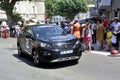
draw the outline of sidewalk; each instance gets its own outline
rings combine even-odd
[[[92,44],[92,45],[94,48],[95,49],[90,52],[93,54],[98,54],[106,56],[115,57],[116,57],[120,58],[120,53],[118,54],[111,54],[111,52],[105,50],[107,50],[107,45],[104,45],[104,50],[98,50],[99,46],[98,48],[97,44]],[[119,53],[120,51],[120,46],[119,48]]]

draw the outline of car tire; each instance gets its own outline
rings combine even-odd
[[[32,58],[33,56],[33,62],[35,66],[39,66],[40,64],[40,60],[39,59],[40,57],[37,51],[35,49],[33,52]]]
[[[17,45],[18,53],[20,57],[23,57],[24,55],[20,45]]]

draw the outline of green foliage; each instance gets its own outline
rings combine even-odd
[[[95,2],[95,0],[87,0],[87,4],[94,4]]]
[[[20,14],[16,13],[14,13],[11,17],[14,22],[17,23],[17,22],[22,20],[22,16],[21,18]]]
[[[59,5],[58,4],[59,0],[45,0],[46,11],[49,16],[52,16],[58,14],[59,9]]]
[[[86,1],[87,0],[46,0],[45,5],[46,3],[46,11],[50,16],[55,15],[61,15],[66,17],[70,19],[73,19],[76,14],[80,12],[85,12],[87,10]]]
[[[19,0],[0,0],[0,8],[6,12],[7,18],[7,19],[11,22],[15,20],[16,21],[15,17],[16,19],[18,16],[17,14],[17,17],[15,13],[13,13],[14,6],[17,1],[21,1]],[[12,23],[8,23],[10,24]]]

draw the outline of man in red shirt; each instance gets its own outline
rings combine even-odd
[[[108,19],[107,21],[106,17],[104,17],[103,22],[104,27],[107,27],[108,25]]]
[[[106,17],[103,17],[103,21],[104,31],[104,40],[106,40],[106,28],[108,25],[108,21]]]

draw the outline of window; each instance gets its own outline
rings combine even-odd
[[[114,13],[114,17],[118,17],[118,12],[116,10]]]
[[[24,30],[24,35],[29,35],[33,36],[33,33],[30,27],[25,27]]]
[[[37,37],[38,38],[51,37],[58,36],[65,35],[67,34],[63,31],[64,30],[57,26],[53,27],[48,27],[38,28],[40,27],[34,28],[36,38]]]

